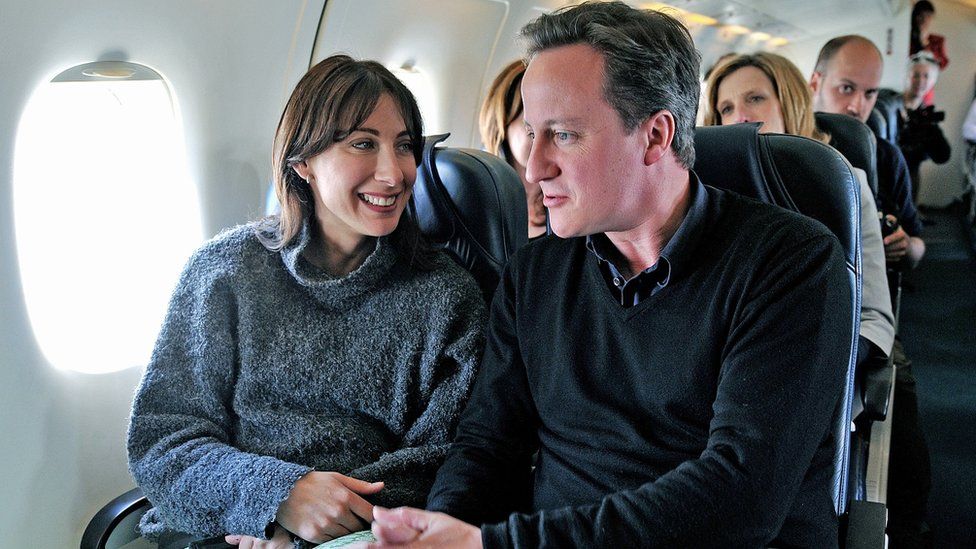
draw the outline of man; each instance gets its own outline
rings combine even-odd
[[[657,546],[694,547],[837,546],[837,522],[830,493],[835,445],[831,425],[843,382],[844,360],[836,356],[837,344],[851,339],[851,298],[838,241],[821,225],[802,216],[702,185],[690,169],[694,162],[693,131],[698,95],[698,57],[688,32],[669,16],[612,2],[583,4],[543,16],[523,29],[530,61],[522,83],[525,123],[532,141],[526,178],[541,185],[556,237],[530,243],[512,259],[495,296],[483,366],[453,446],[428,499],[429,512],[407,509],[373,511],[377,547],[401,544],[418,547],[604,547]]]
[[[814,110],[849,115],[866,122],[875,104],[883,70],[883,58],[875,45],[865,38],[853,34],[832,39],[821,49],[810,83],[814,98]],[[925,245],[921,237],[922,225],[911,197],[911,182],[905,160],[898,148],[882,139],[878,139],[877,150],[878,185],[877,207],[889,218],[889,224],[898,226],[884,238],[886,257],[890,263],[906,259],[911,266],[915,266],[925,253]]]
[[[911,363],[905,355],[900,341],[896,339],[893,350],[896,372],[894,413],[892,427],[890,471],[887,502],[891,516],[889,531],[893,547],[927,546],[928,527],[924,522],[930,483],[930,466],[927,446],[918,423],[916,383],[911,371]],[[848,35],[832,39],[821,49],[810,83],[814,96],[814,110],[850,115],[865,123],[875,104],[883,70],[883,59],[875,44],[860,36]],[[882,240],[889,263],[907,261],[913,267],[925,253],[925,246],[920,236],[922,226],[911,198],[911,182],[905,160],[898,148],[880,137],[877,141],[878,207],[895,229]]]

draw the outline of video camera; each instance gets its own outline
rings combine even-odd
[[[935,125],[945,120],[945,112],[941,111],[935,111],[934,104],[917,109],[908,111],[908,123],[911,125]]]

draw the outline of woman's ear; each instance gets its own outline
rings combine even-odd
[[[649,166],[657,162],[670,150],[673,139],[676,132],[676,126],[673,114],[666,110],[661,110],[645,120],[641,127],[647,139],[647,147],[645,151],[644,161],[645,165]]]
[[[291,163],[290,166],[302,179],[308,181],[311,176],[311,171],[306,161],[305,160],[297,162]]]

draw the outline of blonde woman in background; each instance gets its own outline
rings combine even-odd
[[[543,195],[540,185],[527,182],[525,172],[531,144],[524,126],[521,92],[521,81],[526,68],[523,60],[516,60],[507,65],[495,79],[480,110],[479,123],[482,141],[487,151],[503,158],[515,169],[521,179],[526,195],[528,214],[528,237],[531,239],[546,235],[546,212],[543,202]]]

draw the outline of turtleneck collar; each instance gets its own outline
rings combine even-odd
[[[343,306],[348,300],[358,298],[375,288],[386,276],[396,261],[397,254],[393,244],[388,236],[378,238],[375,248],[358,268],[344,276],[335,277],[311,263],[303,257],[303,252],[312,240],[312,225],[307,218],[295,240],[281,251],[282,261],[294,279],[320,303],[330,308]]]

